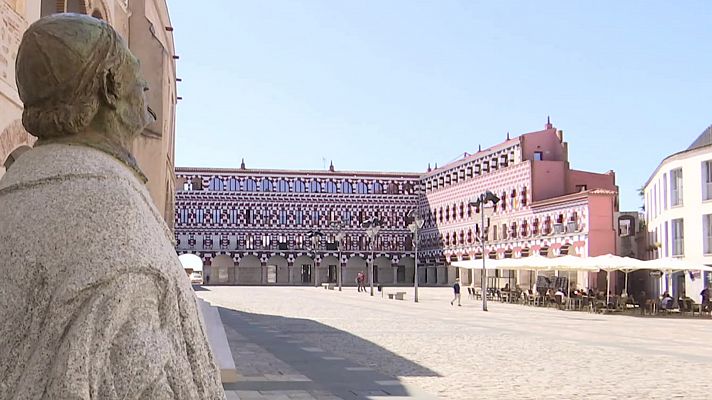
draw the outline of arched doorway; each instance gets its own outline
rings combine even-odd
[[[203,269],[203,262],[201,258],[194,254],[183,254],[178,257],[186,273],[189,277],[195,272],[200,272],[202,275]],[[203,275],[204,284],[205,282],[205,276]]]
[[[236,283],[241,284],[260,284],[263,282],[262,277],[262,268],[260,259],[254,255],[247,255],[241,258],[236,269]]]
[[[294,279],[291,281],[298,285],[306,285],[312,283],[314,278],[314,260],[306,255],[303,255],[296,258],[294,262],[293,275]]]
[[[320,267],[319,277],[322,282],[334,283],[338,283],[338,275],[339,261],[337,257],[333,256],[326,256],[321,260]]]
[[[346,265],[344,269],[344,273],[343,282],[345,285],[354,286],[356,285],[356,279],[358,272],[364,272],[364,274],[367,274],[367,264],[365,259],[359,256],[352,256],[347,260]],[[368,275],[367,280],[368,282]]]
[[[221,284],[234,283],[234,261],[229,255],[219,255],[211,261],[211,275],[208,279],[206,275],[205,280],[212,283]]]
[[[405,284],[411,284],[414,282],[413,277],[414,277],[415,261],[413,257],[409,256],[404,256],[406,257],[401,258],[398,264],[396,274],[396,283]],[[421,266],[424,265],[424,260],[421,259]]]
[[[386,256],[380,256],[375,259],[374,266],[374,283],[385,284],[390,284],[394,283],[392,263],[390,258]]]
[[[267,260],[265,267],[263,282],[267,284],[285,284],[289,283],[289,272],[287,259],[279,255],[274,255]]]

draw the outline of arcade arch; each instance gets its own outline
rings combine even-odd
[[[289,277],[289,271],[287,259],[279,255],[274,255],[266,261],[263,282],[267,284],[286,284],[290,282]]]
[[[363,272],[366,274],[368,273],[367,268],[367,264],[365,259],[359,256],[351,256],[347,261],[344,270],[343,283],[347,285],[356,285],[356,279],[358,272]]]
[[[241,284],[259,284],[263,282],[262,277],[262,268],[260,259],[256,256],[252,255],[247,255],[241,258],[236,269],[236,283]]]
[[[211,272],[209,280],[213,283],[219,284],[234,283],[234,267],[235,265],[233,259],[227,255],[219,255],[211,261]]]
[[[321,261],[319,271],[319,277],[321,282],[338,283],[338,275],[339,261],[337,257],[333,256],[325,256]]]
[[[292,275],[293,279],[290,281],[296,284],[305,284],[312,283],[314,278],[314,260],[308,256],[304,255],[297,257],[293,263],[294,267],[292,271]]]
[[[178,257],[180,262],[187,274],[189,274],[195,271],[203,271],[204,267],[203,266],[203,260],[198,256],[194,254],[183,254]]]
[[[380,256],[375,259],[374,266],[374,283],[386,284],[390,284],[394,283],[392,263],[390,258],[386,256]]]
[[[396,275],[397,283],[413,283],[414,281],[415,261],[413,257],[409,256],[405,256],[399,260],[397,268]]]

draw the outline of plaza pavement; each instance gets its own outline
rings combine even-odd
[[[709,317],[701,319],[635,317],[555,310],[489,302],[489,312],[481,312],[481,302],[462,297],[462,307],[450,306],[451,292],[450,288],[420,288],[420,303],[412,302],[412,289],[408,289],[405,302],[355,292],[355,288],[346,288],[341,292],[309,287],[212,287],[195,292],[202,298],[221,308],[221,313],[237,368],[242,377],[238,383],[225,385],[229,399],[416,399],[436,398],[447,399],[569,399],[574,398],[597,399],[711,399],[712,394],[712,321]]]

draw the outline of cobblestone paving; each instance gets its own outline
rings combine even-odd
[[[463,307],[451,306],[449,288],[420,288],[420,303],[413,303],[410,290],[404,302],[365,295],[349,287],[340,292],[317,288],[211,287],[197,294],[215,305],[258,315],[282,317],[270,319],[269,329],[285,333],[303,343],[299,346],[312,346],[398,379],[444,399],[506,398],[519,399],[562,399],[578,397],[589,399],[629,398],[634,399],[711,399],[712,392],[712,321],[708,318],[646,318],[544,309],[490,302],[488,313],[481,312],[481,303],[463,297]],[[275,369],[297,380],[301,375],[277,359],[272,366],[254,366],[254,375],[273,373]]]

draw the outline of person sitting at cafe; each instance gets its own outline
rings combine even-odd
[[[693,311],[692,310],[692,309],[694,302],[690,297],[686,296],[686,294],[683,290],[678,300],[678,304],[681,312]]]
[[[672,308],[674,299],[673,298],[667,291],[665,291],[662,296],[661,303],[661,309],[666,310],[667,310]]]
[[[556,300],[557,305],[560,307],[566,303],[567,296],[565,292],[562,288],[560,288],[555,292],[554,296]]]
[[[710,289],[711,288],[707,287],[700,292],[702,310],[705,311],[709,311],[710,309]]]
[[[620,296],[619,299],[619,304],[623,304],[624,305],[628,303],[629,301],[629,297],[627,292],[623,291]]]

